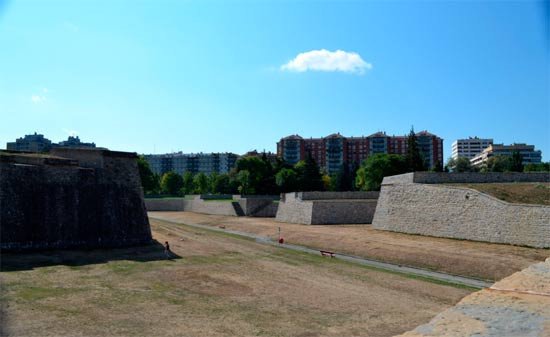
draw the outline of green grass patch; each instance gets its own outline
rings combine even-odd
[[[202,265],[219,264],[232,263],[244,261],[247,259],[245,256],[240,253],[234,252],[229,252],[221,254],[204,256],[204,255],[191,256],[185,257],[181,259],[180,263],[188,265]]]
[[[86,289],[74,288],[46,287],[29,286],[19,288],[16,292],[15,298],[20,299],[26,301],[35,301],[51,297],[59,297],[68,295],[79,292],[83,291]]]
[[[167,260],[151,261],[145,262],[122,260],[117,261],[112,261],[106,264],[107,268],[112,271],[118,274],[127,275],[152,271],[166,266],[170,265],[171,262]]]

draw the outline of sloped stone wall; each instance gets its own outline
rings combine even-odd
[[[399,232],[432,236],[538,247],[550,247],[550,207],[538,205],[511,204],[472,189],[431,184],[405,183],[389,183],[384,180],[373,221],[374,228]]]
[[[278,206],[278,202],[276,202],[277,196],[247,196],[243,197],[239,196],[234,196],[234,198],[239,204],[244,214],[244,215],[254,217],[275,217],[277,212]]]
[[[311,224],[311,221],[313,209],[313,202],[305,202],[298,198],[296,193],[285,193],[281,199],[276,215],[276,220],[282,222],[304,224]]]

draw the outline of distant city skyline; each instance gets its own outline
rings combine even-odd
[[[50,0],[21,2],[0,0],[0,86],[0,147],[26,134],[41,133],[55,142],[76,135],[101,147],[147,154],[178,152],[193,153],[267,151],[275,152],[278,139],[293,134],[316,138],[338,132],[348,137],[367,136],[380,130],[392,135],[406,135],[413,125],[416,131],[428,130],[444,139],[444,160],[450,158],[452,141],[473,136],[494,139],[498,144],[527,143],[542,151],[544,162],[550,159],[550,64],[549,5],[541,1],[503,2],[289,2],[264,1],[260,3],[208,1],[80,1]]]

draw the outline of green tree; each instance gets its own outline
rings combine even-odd
[[[300,191],[323,191],[324,187],[322,179],[322,175],[318,166],[314,159],[309,152],[305,160],[299,162],[295,165],[295,169],[298,174],[298,187]]]
[[[183,184],[182,193],[185,195],[193,194],[195,190],[194,181],[193,183],[194,177],[194,176],[192,172],[188,171],[183,174]]]
[[[183,178],[178,174],[174,172],[167,172],[162,176],[161,181],[161,191],[166,194],[173,195],[178,195],[180,191],[183,186]]]
[[[426,170],[425,163],[424,165],[424,160],[421,156],[415,132],[412,126],[407,141],[407,146],[406,161],[408,165],[409,171],[415,172],[416,171],[422,171]]]
[[[278,172],[276,173],[275,178],[277,186],[279,186],[281,192],[284,193],[292,192],[297,190],[298,175],[294,169],[288,168],[283,168]]]
[[[510,170],[514,172],[523,172],[524,170],[523,159],[519,151],[515,150],[517,151],[513,151],[511,158]]]
[[[265,151],[262,155],[261,159],[263,163],[263,170],[262,175],[260,178],[258,186],[256,186],[256,194],[266,195],[279,194],[279,189],[276,183],[276,172],[272,164],[268,159]]]
[[[460,157],[456,158],[450,158],[447,163],[447,165],[452,171],[453,172],[474,172],[475,168],[471,165],[471,163],[469,159],[465,157]]]
[[[250,156],[239,159],[236,164],[236,173],[235,178],[242,190],[246,191],[246,194],[265,194],[276,193],[278,189],[275,183],[275,176],[273,168],[265,155],[261,158],[254,156]],[[243,173],[240,177],[239,174],[242,171],[246,171],[249,173]],[[244,186],[243,183],[246,179],[246,183]]]
[[[241,170],[237,173],[236,180],[239,183],[238,190],[241,195],[247,195],[254,194],[255,190],[251,187],[252,183],[251,175],[249,171],[247,170]]]
[[[333,183],[331,178],[332,177],[325,173],[322,175],[322,179],[324,190],[329,191],[333,191]]]
[[[540,163],[536,164],[532,163],[525,165],[524,170],[524,172],[550,172],[550,162],[545,162],[547,163]]]
[[[512,158],[511,156],[503,155],[497,155],[495,156],[489,157],[485,166],[487,171],[490,172],[507,172],[511,171],[512,165]]]
[[[230,182],[230,178],[228,174],[214,174],[210,176],[211,186],[211,191],[212,193],[221,194],[231,194],[233,193]]]
[[[209,183],[208,178],[205,173],[199,172],[201,173],[196,174],[193,180],[193,184],[195,188],[195,193],[200,194],[205,194],[209,192]]]
[[[139,173],[143,189],[146,194],[154,193],[158,192],[159,188],[159,182],[157,177],[152,171],[149,164],[143,156],[139,156],[137,161]]]
[[[361,190],[369,191],[370,190],[380,190],[381,184],[384,177],[394,175],[405,173],[409,171],[408,162],[404,156],[392,154],[375,154],[368,157],[361,165],[356,174],[356,186]]]
[[[441,161],[437,160],[434,165],[434,166],[431,171],[434,172],[443,172],[444,170],[443,163],[442,165]]]
[[[330,190],[335,191],[349,191],[353,190],[355,177],[357,169],[351,170],[348,164],[344,164],[341,168],[337,173],[330,176],[331,179]]]

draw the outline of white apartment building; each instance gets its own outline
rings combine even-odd
[[[488,159],[493,156],[512,156],[514,152],[518,152],[521,156],[523,165],[532,164],[540,164],[542,160],[542,155],[540,150],[536,150],[534,145],[529,145],[522,143],[519,144],[515,143],[510,145],[494,144],[485,149],[481,153],[470,160],[472,166],[476,166],[479,167],[487,163]]]
[[[477,137],[470,137],[467,139],[458,139],[452,143],[452,158],[456,160],[459,157],[465,157],[471,159],[480,154],[486,148],[493,144],[493,139],[481,139]]]

